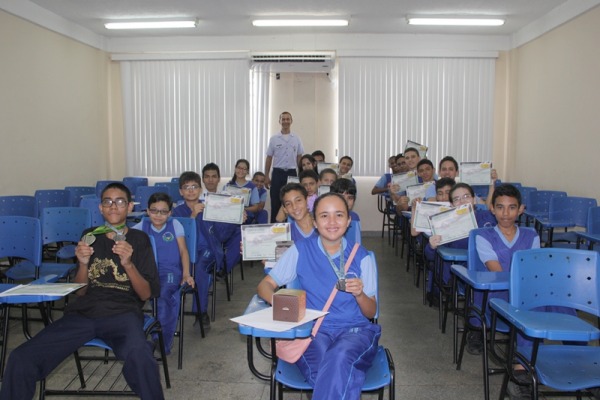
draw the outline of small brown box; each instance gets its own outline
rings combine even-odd
[[[304,290],[294,289],[281,289],[273,295],[273,320],[289,322],[298,322],[304,318],[306,311],[306,293]]]

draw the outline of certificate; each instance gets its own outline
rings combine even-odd
[[[426,158],[428,147],[424,145],[408,140],[405,146],[405,150],[408,148],[414,148],[418,150],[419,154],[419,155],[421,159]]]
[[[279,242],[287,242],[291,240],[291,231],[289,223],[279,223],[275,224],[242,225],[241,230],[241,234],[243,249],[243,260],[272,260],[276,259],[276,249]]]
[[[251,193],[251,189],[246,187],[239,187],[231,185],[226,185],[224,188],[223,192],[227,194],[243,196],[244,198],[244,206],[248,208],[250,200]]]
[[[287,179],[287,183],[300,183],[299,177],[295,176],[288,176]]]
[[[317,168],[320,174],[324,169],[331,169],[335,171],[337,175],[339,165],[336,163],[332,163],[320,162],[317,164]]]
[[[86,284],[80,283],[47,283],[43,284],[37,284],[19,285],[0,293],[0,297],[17,296],[23,295],[30,296],[65,296],[87,285]]]
[[[467,184],[472,185],[491,185],[491,178],[492,162],[460,162],[460,181]]]
[[[449,202],[419,202],[416,207],[415,214],[413,221],[413,228],[418,232],[426,232],[426,233],[431,231],[429,220],[429,216],[431,216],[450,209],[453,208]]]
[[[397,186],[396,190],[394,190],[395,193],[399,193],[407,190],[408,185],[409,186],[418,184],[418,177],[415,171],[408,171],[410,172],[396,174],[392,175],[391,180],[391,186]]]
[[[349,172],[345,174],[340,176],[340,178],[351,180],[353,179],[352,177],[352,173]]]
[[[412,202],[414,199],[419,198],[423,199],[429,187],[435,184],[435,182],[429,182],[415,185],[411,185],[407,187],[406,191],[409,198],[409,202]]]
[[[318,196],[321,196],[322,194],[329,193],[331,188],[329,185],[320,185],[318,188]]]
[[[466,204],[459,207],[438,213],[429,217],[432,233],[432,235],[441,235],[441,240],[440,245],[468,237],[471,230],[478,228],[472,204]]]
[[[205,208],[203,212],[203,217],[204,221],[222,222],[226,223],[243,224],[244,200],[243,196],[209,193],[208,193],[205,200]]]

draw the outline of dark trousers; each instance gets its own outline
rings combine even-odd
[[[280,191],[283,186],[287,183],[288,176],[297,176],[297,172],[296,169],[288,169],[286,170],[278,168],[273,168],[271,180],[270,194],[271,204],[271,218],[270,216],[271,223],[276,223],[276,217],[279,210],[281,206],[280,195]]]
[[[164,399],[157,363],[153,356],[151,343],[146,340],[143,330],[143,318],[132,312],[102,318],[92,319],[76,314],[69,314],[49,325],[38,334],[12,351],[7,364],[0,393],[0,400],[31,400],[35,393],[36,382],[46,377],[64,360],[71,355],[85,343],[94,338],[101,338],[112,348],[117,358],[124,361],[123,370],[124,378],[135,393],[145,400]]]

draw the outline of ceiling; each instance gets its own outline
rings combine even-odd
[[[28,0],[36,5],[105,38],[117,38],[187,36],[239,36],[274,35],[302,33],[319,34],[338,33],[361,34],[423,34],[427,33],[442,34],[511,35],[566,3],[580,0],[364,0],[174,0]],[[416,27],[407,25],[405,19],[407,15],[480,15],[506,18],[505,26],[488,28],[449,28]],[[300,17],[304,16],[329,17],[343,17],[351,19],[349,26],[341,28],[258,28],[252,26],[251,21],[256,18],[283,17]],[[169,18],[199,18],[198,28],[173,30],[161,30],[109,31],[102,26],[107,21],[164,19]]]

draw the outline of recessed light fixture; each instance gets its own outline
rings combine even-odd
[[[479,18],[457,17],[408,17],[407,20],[409,25],[451,26],[499,26],[503,25],[505,21],[503,19],[495,18]]]
[[[177,28],[193,28],[197,26],[197,20],[180,20],[178,21],[141,21],[119,22],[115,22],[105,23],[106,29],[154,29]]]
[[[348,26],[349,22],[347,19],[261,19],[257,20],[252,20],[252,25],[259,27],[329,27]]]

